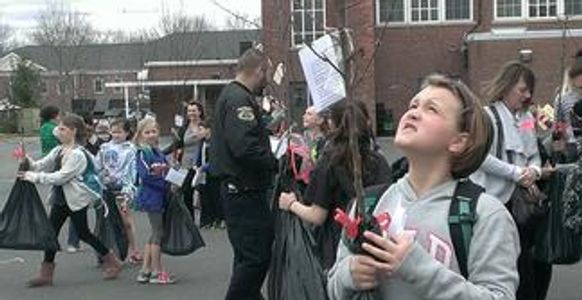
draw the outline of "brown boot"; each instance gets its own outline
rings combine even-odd
[[[103,270],[103,277],[106,281],[107,280],[115,279],[121,270],[122,266],[122,264],[116,256],[111,250],[107,255],[103,256],[103,262],[102,266]]]
[[[44,262],[41,264],[41,268],[38,276],[34,278],[28,282],[28,286],[31,287],[52,286],[53,282],[53,277],[55,265],[54,263]]]

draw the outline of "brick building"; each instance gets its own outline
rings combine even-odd
[[[562,56],[566,65],[570,64],[575,51],[582,48],[582,0],[348,0],[345,10],[337,6],[343,1],[307,0],[264,0],[262,8],[263,22],[263,39],[268,53],[278,62],[286,62],[288,73],[278,95],[289,99],[295,115],[299,115],[307,103],[309,96],[297,54],[304,42],[310,42],[338,25],[345,18],[348,27],[352,29],[357,51],[356,67],[362,79],[355,89],[356,97],[366,102],[376,118],[378,132],[384,134],[389,133],[397,120],[406,109],[408,101],[417,89],[423,77],[433,72],[440,72],[463,79],[478,93],[486,81],[490,80],[505,62],[522,58],[531,65],[538,79],[534,97],[537,102],[551,102],[562,79]]]
[[[16,63],[22,59],[30,60],[40,72],[41,78],[39,106],[53,104],[66,111],[71,111],[80,114],[91,114],[96,117],[123,116],[127,104],[129,111],[142,110],[150,110],[157,115],[165,133],[172,126],[174,114],[181,111],[183,103],[196,99],[202,102],[211,111],[215,101],[222,87],[234,78],[234,67],[241,52],[251,47],[262,38],[259,30],[235,30],[233,31],[214,31],[179,33],[169,35],[153,41],[142,43],[118,44],[100,44],[58,49],[45,46],[29,46],[13,50],[0,58],[0,99],[8,98],[10,77]]]

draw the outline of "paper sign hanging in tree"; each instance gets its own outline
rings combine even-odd
[[[306,46],[298,52],[299,56],[304,73],[316,111],[319,112],[340,101],[346,97],[346,90],[344,80],[341,74],[335,69],[333,65],[338,67],[342,65],[342,61],[341,48],[338,42],[334,41],[331,35],[327,34],[316,40],[312,43],[311,48]]]

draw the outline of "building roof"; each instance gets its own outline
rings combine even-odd
[[[63,48],[59,51],[49,46],[28,46],[16,49],[9,54],[15,53],[25,59],[29,59],[35,63],[44,67],[50,71],[69,70],[103,71],[110,70],[141,70],[147,61],[165,61],[219,59],[228,59],[239,58],[240,42],[258,42],[261,38],[261,30],[234,30],[232,31],[212,31],[176,33],[149,42],[118,44],[97,44]]]

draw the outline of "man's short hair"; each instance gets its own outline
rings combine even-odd
[[[238,73],[251,70],[254,70],[267,62],[267,57],[264,52],[258,49],[254,48],[250,48],[244,52],[240,58],[239,58],[236,70]]]

